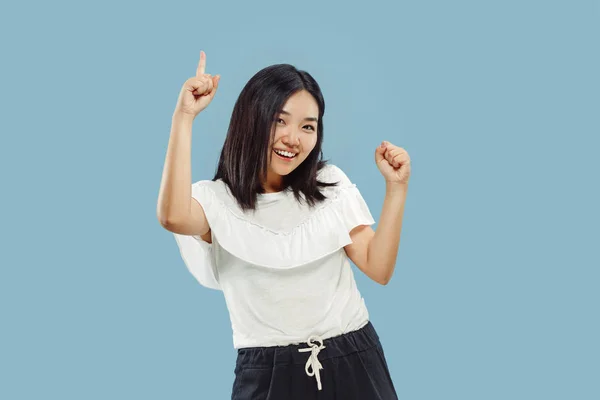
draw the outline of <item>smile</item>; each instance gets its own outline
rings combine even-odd
[[[277,150],[273,150],[273,151],[278,157],[279,158],[286,161],[290,161],[294,159],[297,155],[297,153],[292,153],[284,151]]]

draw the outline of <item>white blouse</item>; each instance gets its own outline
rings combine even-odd
[[[310,209],[307,204],[297,202],[291,189],[275,193],[258,194],[258,210],[243,212],[222,181],[201,180],[192,184],[192,195],[203,207],[212,232],[212,244],[205,242],[198,236],[174,234],[181,255],[188,269],[202,286],[223,291],[231,322],[234,348],[280,346],[305,342],[312,336],[324,339],[360,329],[367,324],[369,317],[365,302],[358,290],[348,258],[343,247],[352,242],[349,233],[355,226],[375,224],[374,220],[356,185],[352,183],[339,167],[329,164],[319,171],[319,181],[340,182],[338,186],[320,189],[327,199]]]

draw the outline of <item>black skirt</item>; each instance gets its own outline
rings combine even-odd
[[[267,347],[242,348],[238,350],[231,400],[309,400],[313,399],[364,400],[398,400],[379,337],[370,321],[364,328],[322,341],[313,339],[310,346],[306,343],[295,345]]]

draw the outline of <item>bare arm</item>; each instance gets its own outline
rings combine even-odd
[[[379,281],[385,286],[390,280],[394,271],[400,243],[400,239],[403,222],[404,211],[408,188],[408,184],[386,184],[386,194],[384,200],[383,207],[377,228],[367,247],[367,264],[374,274],[379,277]]]
[[[198,114],[207,107],[214,97],[219,85],[220,75],[214,76],[205,73],[206,61],[206,54],[201,50],[200,58],[195,77],[189,78],[182,87],[172,119],[172,125],[159,193],[157,208],[157,218],[163,227],[172,232],[187,235],[200,235],[204,241],[211,243],[211,237],[210,228],[202,205],[192,197],[191,188],[191,146],[193,121]]]
[[[407,195],[407,185],[399,185],[393,186],[387,185],[386,192],[382,211],[376,231],[366,224],[354,228],[350,233],[352,243],[344,247],[348,256],[358,268],[374,281],[383,285],[387,285],[393,275],[399,247],[405,203]]]
[[[157,207],[157,216],[159,221],[164,228],[172,232],[189,235],[202,235],[204,240],[210,229],[202,206],[191,197],[191,149],[193,117],[189,115],[175,112],[172,118],[172,125],[160,188]]]

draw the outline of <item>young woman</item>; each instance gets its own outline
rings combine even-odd
[[[370,321],[365,303],[357,288],[349,260],[374,281],[384,285],[391,279],[397,254],[410,170],[410,158],[404,149],[385,141],[375,150],[375,161],[386,182],[386,195],[377,231],[369,227],[375,222],[360,192],[339,167],[322,160],[324,100],[317,82],[307,73],[287,64],[274,65],[257,72],[244,87],[235,105],[215,176],[210,180],[191,182],[191,130],[193,120],[213,100],[221,78],[205,73],[206,55],[202,51],[196,75],[185,82],[176,105],[161,184],[157,212],[161,225],[173,233],[186,266],[201,285],[223,291],[231,321],[234,346],[238,353],[231,399],[335,399],[388,400],[397,398],[379,337]]]

